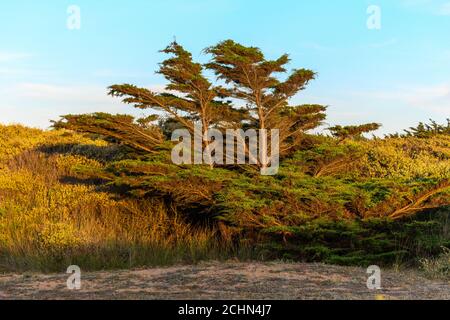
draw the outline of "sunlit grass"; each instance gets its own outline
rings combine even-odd
[[[78,141],[83,144],[94,147],[104,147],[105,143],[62,132],[43,132],[31,130],[18,126],[12,127],[0,127],[3,142],[0,148],[0,157],[2,165],[0,172],[0,270],[12,271],[36,270],[43,271],[60,271],[72,264],[76,264],[87,270],[122,268],[163,265],[182,263],[193,263],[205,259],[225,259],[229,254],[236,255],[231,246],[219,240],[215,228],[195,226],[185,222],[174,209],[168,209],[163,202],[156,200],[132,199],[121,199],[114,195],[99,191],[95,185],[64,182],[70,174],[73,166],[81,164],[93,166],[102,166],[100,162],[78,154],[45,154],[35,149],[43,142],[42,135],[47,140],[47,145],[68,144]],[[84,148],[84,152],[90,148]]]

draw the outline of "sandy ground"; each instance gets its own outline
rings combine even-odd
[[[382,270],[382,290],[372,291],[366,288],[367,275],[365,269],[331,266],[319,264],[255,263],[220,263],[216,262],[189,266],[181,266],[140,270],[81,273],[81,290],[68,290],[66,283],[68,275],[64,273],[51,275],[29,274],[20,275],[14,274],[0,274],[0,299],[189,299],[223,299],[227,300],[240,299],[296,299],[301,300],[308,299],[396,299],[450,299],[450,281],[426,279],[414,271],[398,272],[390,270]]]

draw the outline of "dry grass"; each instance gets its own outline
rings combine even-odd
[[[443,252],[442,255],[436,258],[428,259],[423,259],[419,262],[421,262],[421,268],[424,272],[426,276],[430,278],[439,279],[439,278],[450,279],[450,250],[447,248],[443,248]]]
[[[218,258],[219,254],[225,256],[224,251],[219,247],[216,230],[196,227],[188,224],[178,217],[176,212],[167,208],[159,201],[116,199],[110,194],[98,190],[95,185],[75,183],[71,168],[77,165],[103,166],[101,160],[93,159],[89,154],[100,154],[91,150],[98,148],[108,151],[108,147],[105,143],[92,140],[62,131],[43,132],[18,126],[8,127],[0,127],[0,160],[0,269],[8,271],[38,270],[47,272],[64,270],[68,265],[77,264],[88,270],[164,265],[183,262],[194,262],[208,258]],[[65,148],[65,154],[39,152],[43,145],[48,150]],[[80,152],[80,143],[84,146]],[[118,150],[109,149],[112,153]]]

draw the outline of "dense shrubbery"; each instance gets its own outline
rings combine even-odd
[[[317,105],[291,106],[289,102],[294,95],[303,90],[317,75],[311,70],[297,69],[288,74],[286,67],[290,57],[284,55],[275,60],[267,60],[259,48],[242,46],[231,39],[205,50],[213,58],[205,65],[194,62],[190,53],[177,43],[173,43],[162,52],[172,55],[162,63],[159,72],[168,80],[167,93],[157,93],[128,84],[110,86],[110,94],[122,98],[124,102],[142,109],[150,109],[153,114],[146,118],[134,120],[127,116],[99,114],[85,115],[65,115],[54,126],[80,132],[100,134],[105,140],[118,142],[134,150],[127,159],[109,164],[105,170],[84,169],[84,173],[93,177],[100,177],[134,195],[163,198],[179,208],[187,216],[195,216],[199,219],[219,218],[235,231],[256,232],[272,226],[290,226],[325,217],[334,220],[382,217],[397,219],[410,216],[427,209],[436,209],[449,204],[450,169],[448,128],[434,123],[409,129],[406,136],[367,140],[363,135],[379,128],[380,124],[372,123],[355,126],[335,126],[329,129],[331,136],[308,134],[309,130],[319,127],[325,118],[326,107]],[[169,128],[184,128],[195,136],[195,125],[201,125],[203,150],[214,146],[209,130],[214,130],[223,136],[229,135],[226,129],[279,130],[279,152],[281,167],[276,176],[260,177],[258,169],[266,169],[272,159],[266,163],[260,159],[253,165],[229,165],[208,161],[207,166],[174,165],[170,158]],[[255,160],[249,142],[242,145],[247,161]],[[206,70],[213,71],[222,84],[215,84],[204,75]],[[244,103],[246,107],[240,107],[237,101]],[[280,74],[287,75],[282,81]]]
[[[278,258],[346,264],[390,263],[411,261],[439,254],[442,247],[449,246],[448,222],[449,210],[443,206],[440,210],[425,210],[418,219],[415,215],[393,222],[384,211],[377,213],[371,209],[384,202],[388,213],[395,211],[403,196],[410,196],[428,184],[438,180],[449,164],[445,157],[448,136],[436,136],[427,144],[420,138],[409,137],[381,140],[350,142],[333,152],[338,157],[348,148],[359,155],[354,163],[348,163],[331,175],[315,176],[313,168],[324,163],[316,160],[318,154],[324,153],[328,161],[333,162],[328,138],[319,138],[328,141],[307,149],[284,161],[278,176],[265,177],[253,172],[194,166],[182,168],[172,165],[161,154],[145,159],[131,158],[123,148],[63,131],[44,132],[20,127],[0,127],[2,135],[0,186],[0,224],[1,266],[7,269],[28,269],[55,270],[74,260],[94,269],[172,263],[176,261],[193,261],[204,258],[225,258],[235,254],[247,254],[251,257]],[[417,150],[424,145],[433,149],[419,158],[402,147],[402,152],[390,153],[391,148],[401,143]],[[373,172],[389,163],[396,165],[391,171],[384,167],[385,172],[403,172],[392,176]],[[110,186],[98,182],[108,180],[114,183]],[[360,170],[361,165],[374,170]],[[390,157],[403,160],[392,162]],[[23,146],[16,144],[16,140],[22,141]],[[445,202],[449,195],[442,193]],[[407,185],[415,185],[415,189],[409,189]],[[428,179],[419,179],[420,174]],[[98,172],[103,175],[99,181]],[[396,196],[404,188],[404,193]]]
[[[450,145],[447,136],[433,138],[428,144],[417,138],[401,138],[382,140],[351,141],[337,145],[333,138],[321,137],[322,142],[294,153],[292,157],[283,160],[278,174],[274,176],[262,176],[256,171],[221,168],[212,169],[207,166],[181,166],[173,165],[165,152],[142,159],[130,159],[111,163],[101,171],[80,167],[79,172],[91,177],[101,177],[115,186],[137,196],[159,197],[169,201],[187,215],[195,215],[200,219],[219,218],[231,227],[248,230],[257,230],[277,226],[287,226],[300,224],[319,218],[338,220],[347,219],[388,218],[397,219],[413,215],[423,210],[440,208],[449,204],[449,177],[450,160],[446,158]],[[427,150],[419,150],[423,144],[427,145]],[[416,150],[413,154],[408,147]]]
[[[50,247],[76,248],[93,246],[99,251],[109,247],[98,243],[112,243],[119,247],[158,248],[178,258],[191,259],[200,253],[206,255],[242,248],[254,248],[257,255],[348,264],[391,263],[436,254],[449,244],[448,221],[450,198],[450,137],[446,126],[421,124],[402,135],[369,139],[363,136],[381,125],[372,123],[356,126],[336,126],[329,129],[332,135],[312,134],[310,130],[318,127],[325,118],[326,107],[317,105],[290,106],[289,100],[315,78],[315,72],[303,69],[295,70],[282,81],[275,75],[286,72],[285,67],[289,60],[286,54],[276,60],[266,60],[259,48],[245,47],[232,41],[226,41],[207,49],[213,60],[205,66],[194,62],[190,54],[175,42],[163,52],[173,55],[162,63],[159,71],[169,82],[166,93],[157,93],[128,84],[111,86],[110,93],[137,107],[159,112],[139,120],[129,116],[98,113],[87,115],[67,115],[53,125],[57,130],[47,132],[29,131],[19,127],[1,127],[5,145],[0,145],[0,200],[0,235],[4,231],[0,244],[17,256],[21,252],[41,252],[35,248]],[[202,146],[207,150],[214,142],[206,136],[211,128],[224,135],[226,129],[280,129],[280,165],[277,175],[263,176],[259,172],[270,164],[260,161],[253,165],[225,165],[209,162],[204,165],[176,165],[171,160],[171,130],[182,127],[194,135],[197,123],[202,125]],[[205,69],[212,70],[225,85],[214,85],[204,74]],[[156,203],[164,213],[163,218],[149,208]],[[253,156],[245,143],[246,160]],[[241,109],[234,104],[237,99],[247,106]],[[143,216],[146,220],[141,225],[136,219]],[[105,266],[122,265],[105,262]],[[428,218],[416,217],[424,213]]]
[[[423,213],[413,218],[405,219],[401,221],[393,221],[389,219],[375,219],[344,221],[332,221],[325,219],[320,219],[301,225],[290,227],[268,229],[264,231],[272,241],[262,245],[269,257],[297,260],[320,261],[333,264],[356,265],[367,266],[373,264],[381,265],[404,264],[416,264],[418,257],[431,257],[439,255],[444,247],[450,247],[450,233],[448,229],[450,213],[448,209],[443,211]],[[277,232],[281,230],[290,234],[289,240],[283,239]]]

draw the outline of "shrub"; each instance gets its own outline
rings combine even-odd
[[[349,221],[340,221],[318,220],[302,225],[291,227],[270,228],[264,231],[266,238],[262,247],[270,258],[287,258],[295,260],[312,261],[320,261],[332,264],[367,266],[373,264],[382,266],[395,264],[418,265],[420,257],[431,257],[438,256],[442,251],[442,247],[450,248],[449,220],[450,214],[450,209],[433,215],[426,214],[400,221],[394,221],[387,219],[376,219]],[[427,260],[430,267],[436,264],[440,266],[445,256],[437,260]]]
[[[425,258],[420,260],[422,269],[426,275],[432,278],[443,278],[450,279],[450,249],[443,247],[443,253],[439,256],[435,258],[428,258],[430,259]]]

